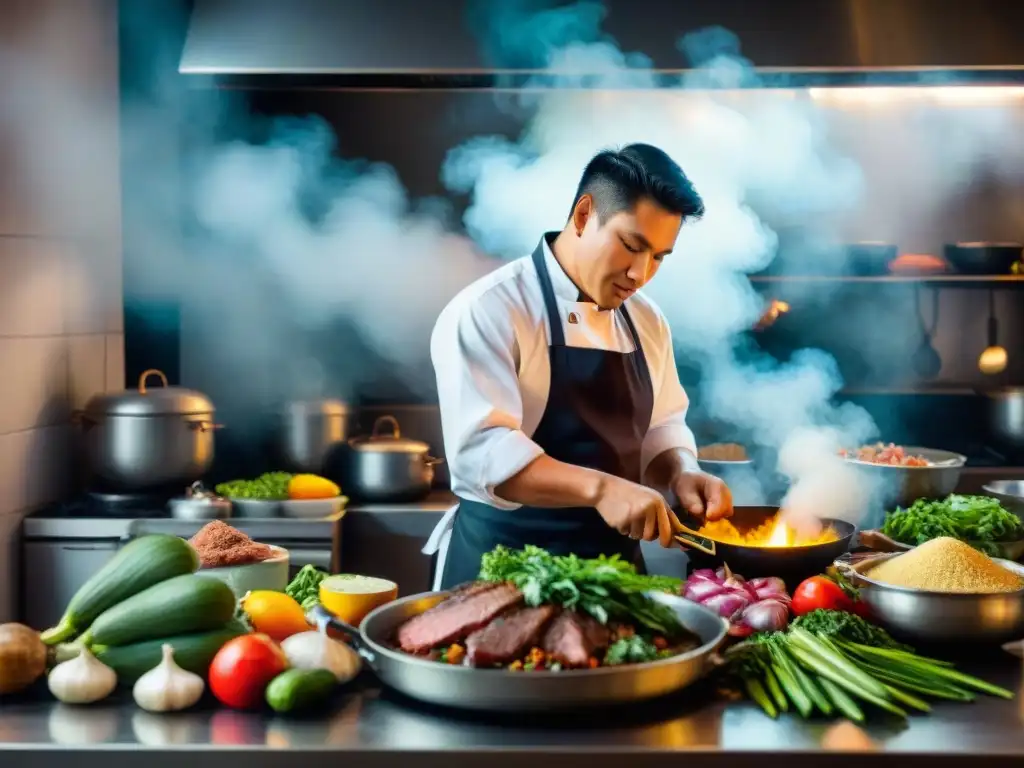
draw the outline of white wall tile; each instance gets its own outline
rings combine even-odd
[[[67,402],[68,388],[68,340],[62,336],[41,336],[37,337],[0,337],[0,372],[0,434],[56,424],[66,421],[68,414]]]
[[[105,390],[109,392],[125,389],[125,367],[124,338],[123,334],[107,334],[106,339],[106,361]]]
[[[69,387],[70,406],[74,409],[82,409],[90,398],[106,390],[106,337],[101,335],[68,336]]]
[[[91,243],[78,245],[67,250],[63,289],[65,297],[65,326],[68,333],[79,334],[114,332],[123,332],[123,305],[121,256],[116,243]]]
[[[0,435],[0,515],[31,509],[65,498],[69,484],[72,429],[68,424]],[[0,538],[0,548],[5,546]]]
[[[61,245],[52,241],[29,238],[12,238],[0,237],[0,336],[27,336],[58,335],[64,333],[64,304],[61,253]]]

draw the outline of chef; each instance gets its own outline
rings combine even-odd
[[[482,556],[499,544],[513,549],[534,544],[555,554],[618,555],[643,567],[639,542],[657,540],[667,548],[678,524],[665,499],[672,499],[697,519],[717,520],[732,514],[731,494],[721,479],[699,471],[694,437],[685,420],[689,401],[678,379],[669,327],[657,306],[640,292],[670,255],[682,226],[703,214],[703,202],[680,167],[660,149],[643,143],[598,153],[585,167],[564,229],[543,235],[532,254],[507,264],[465,288],[443,310],[432,333],[431,354],[437,380],[444,441],[453,491],[459,500],[438,525],[424,551],[436,555],[434,589],[446,589],[477,578]]]

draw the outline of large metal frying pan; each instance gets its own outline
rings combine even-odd
[[[677,596],[663,593],[650,593],[653,599],[672,608],[684,626],[700,638],[701,646],[686,653],[652,662],[594,669],[556,672],[515,672],[498,669],[477,669],[440,663],[404,653],[390,644],[399,625],[443,601],[450,592],[435,592],[406,597],[377,608],[364,618],[358,629],[343,623],[320,605],[310,612],[309,619],[323,631],[328,627],[346,633],[349,643],[384,684],[406,695],[432,704],[467,709],[494,711],[552,711],[648,700],[681,690],[704,676],[712,668],[712,656],[726,637],[727,623],[713,611]]]
[[[775,576],[782,578],[791,588],[807,577],[824,572],[835,559],[848,551],[856,529],[853,524],[841,520],[823,519],[821,523],[832,526],[840,536],[836,541],[812,545],[791,547],[757,547],[726,543],[685,533],[678,534],[675,539],[687,552],[691,562],[697,568],[715,568],[725,563],[734,572],[748,578]],[[731,521],[741,533],[746,533],[778,514],[780,508],[772,506],[736,506]],[[686,526],[694,523],[687,517],[679,517]]]

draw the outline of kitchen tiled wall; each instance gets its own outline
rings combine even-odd
[[[75,469],[71,466],[72,411],[98,391],[124,388],[124,371],[120,228],[116,0],[41,0],[0,3],[0,286],[0,623],[13,617],[18,574],[19,522],[26,512],[69,494]]]

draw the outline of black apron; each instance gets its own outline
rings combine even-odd
[[[641,482],[641,447],[651,421],[654,397],[650,373],[636,329],[624,304],[620,310],[633,340],[634,352],[626,353],[567,346],[551,280],[547,269],[542,239],[532,256],[540,281],[550,329],[550,389],[545,411],[532,438],[554,460],[602,471],[637,483]],[[499,544],[516,549],[533,544],[558,555],[574,553],[586,558],[616,554],[643,567],[639,543],[608,526],[594,508],[549,508],[523,507],[513,510],[499,509],[480,502],[460,499],[444,564],[441,590],[478,578],[481,557]],[[544,235],[551,245],[557,232]]]

